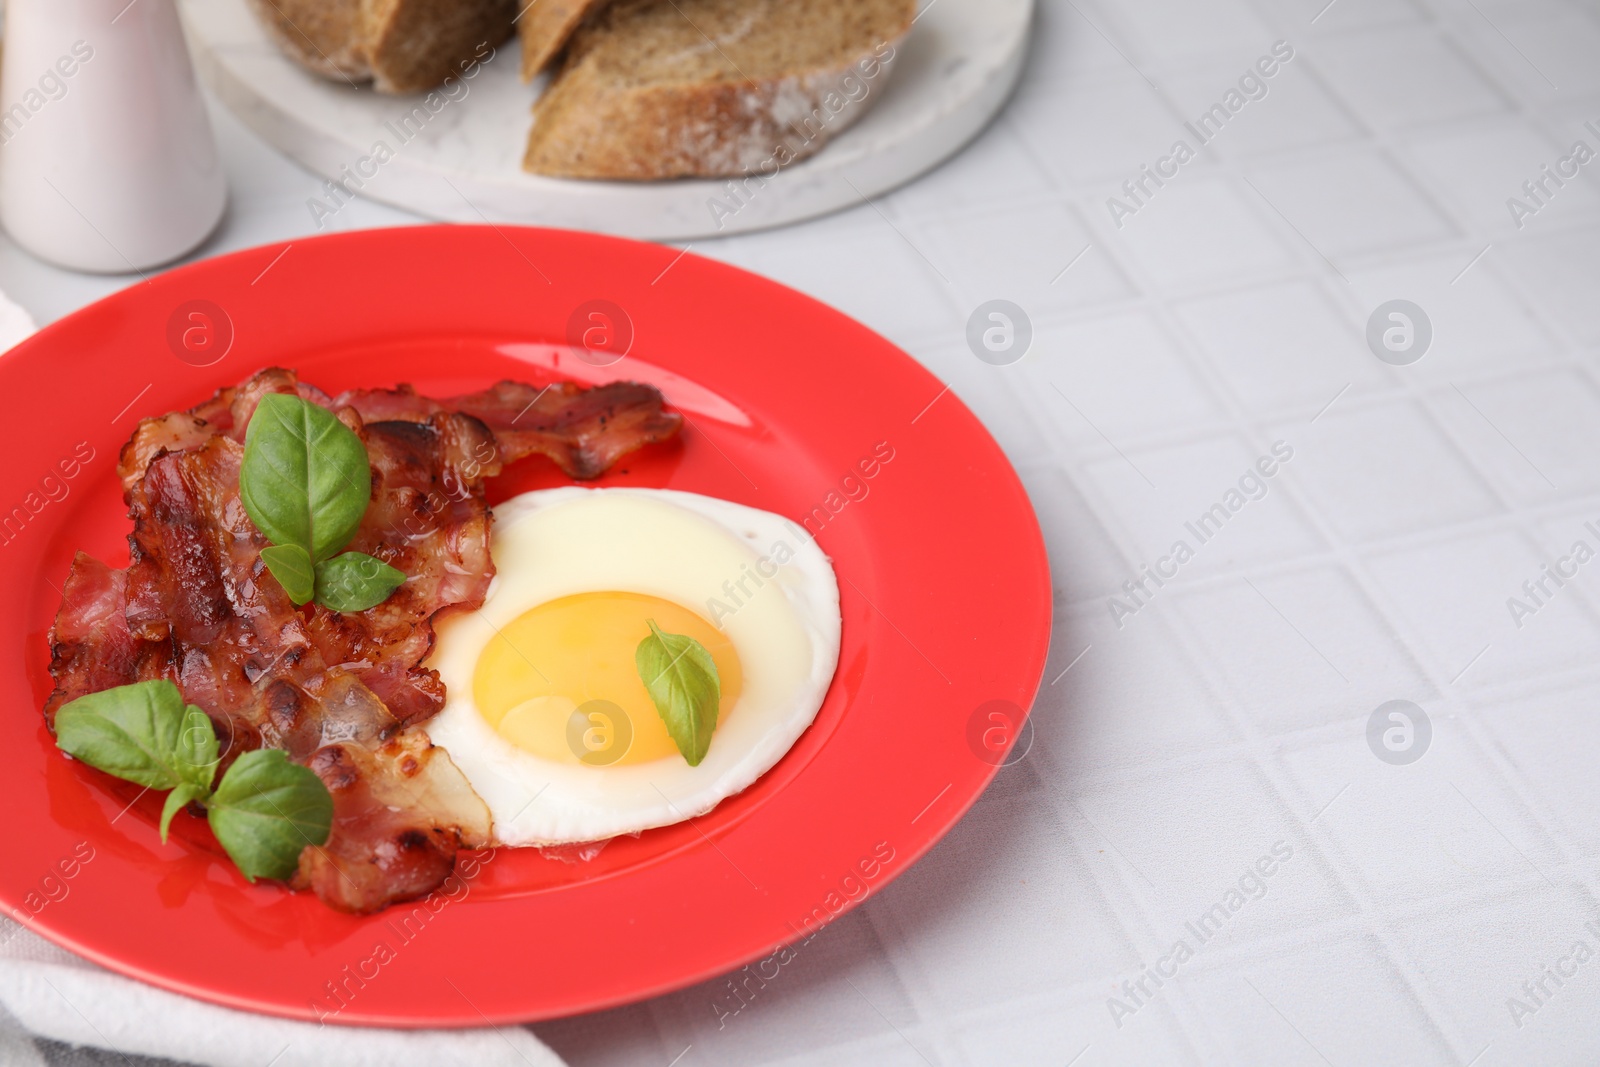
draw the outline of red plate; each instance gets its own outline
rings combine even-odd
[[[0,361],[0,419],[9,427],[0,498],[0,805],[12,830],[0,876],[0,906],[33,930],[118,972],[209,1001],[285,1016],[403,1027],[503,1024],[594,1010],[676,989],[769,955],[875,892],[926,852],[982,792],[1021,726],[1045,663],[1051,616],[1050,578],[1039,529],[1024,491],[991,436],[942,384],[882,338],[835,311],[765,279],[667,247],[555,230],[428,226],[344,234],[239,252],[160,275],[53,324]],[[275,363],[330,391],[407,381],[436,396],[474,390],[501,378],[655,381],[689,420],[683,445],[631,456],[605,483],[669,487],[724,497],[805,521],[834,561],[842,589],[843,646],[839,669],[815,724],[758,784],[696,821],[614,841],[587,863],[503,849],[428,901],[360,919],[330,911],[312,896],[244,882],[194,819],[162,846],[155,831],[160,801],[65,759],[55,749],[38,711],[50,688],[46,635],[74,549],[125,565],[127,524],[113,467],[138,418],[183,407]],[[497,480],[491,500],[564,481],[550,463],[532,459]],[[567,340],[587,332],[590,346],[628,353],[605,367],[578,359]]]

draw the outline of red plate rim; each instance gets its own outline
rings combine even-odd
[[[692,253],[589,233],[514,227],[424,226],[337,234],[248,249],[176,269],[119,292],[50,325],[0,360],[0,417],[23,429],[0,475],[0,591],[15,609],[0,616],[0,741],[6,754],[0,796],[22,833],[0,875],[0,908],[33,931],[114,971],[214,1003],[282,1016],[344,1024],[423,1027],[521,1023],[606,1008],[678,989],[792,947],[887,884],[929,850],[979,797],[1022,729],[1046,663],[1053,603],[1044,543],[1024,489],[993,439],[964,405],[914,360],[854,320],[780,284]],[[290,366],[329,390],[410,380],[425,392],[466,391],[501,377],[655,380],[690,419],[683,446],[640,454],[600,484],[656,485],[720,495],[801,520],[836,561],[845,631],[840,667],[815,725],[763,781],[697,820],[615,843],[584,864],[513,849],[474,858],[473,872],[424,902],[364,918],[334,914],[308,895],[243,882],[196,823],[163,847],[155,833],[156,803],[56,753],[37,709],[48,689],[46,633],[74,547],[113,557],[127,528],[114,475],[115,455],[139,417],[187,406],[267,365]],[[569,343],[599,306],[628,356],[606,367],[578,361]],[[564,480],[530,460],[496,495]]]

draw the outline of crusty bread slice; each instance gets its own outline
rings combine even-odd
[[[356,82],[370,81],[378,91],[393,93],[429,90],[486,56],[512,33],[518,0],[251,0],[251,6],[283,51],[306,68],[325,77]]]
[[[553,60],[587,15],[597,11],[610,0],[520,0],[521,14],[517,22],[521,48],[521,74],[524,81],[529,81]]]
[[[250,0],[250,6],[270,36],[282,51],[308,70],[328,78],[358,82],[371,80],[372,72],[365,55],[363,44],[362,0]]]
[[[491,50],[511,36],[518,0],[364,0],[364,30],[376,88],[382,91],[399,92],[429,89],[493,54]]]
[[[915,19],[915,0],[617,0],[586,20],[571,39],[566,57],[545,94],[537,101],[524,166],[529,172],[560,177],[644,180],[690,176],[717,177],[771,173],[811,154],[854,121],[881,94],[896,47]]]

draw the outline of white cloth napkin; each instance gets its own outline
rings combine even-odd
[[[0,353],[5,352],[35,332],[36,327],[31,315],[23,308],[7,297],[4,293],[0,293]],[[4,5],[0,5],[1,13]]]
[[[35,1039],[110,1050],[114,1063],[131,1054],[211,1067],[382,1067],[413,1063],[441,1067],[561,1067],[564,1062],[524,1028],[407,1031],[320,1025],[286,1020],[210,1005],[112,974],[53,945],[6,919],[0,920],[0,1062],[10,1067],[40,1067],[57,1062]]]
[[[108,1050],[107,1062],[124,1063],[129,1054],[210,1067],[376,1067],[415,1063],[442,1067],[564,1067],[563,1061],[524,1027],[465,1030],[387,1030],[302,1023],[218,1007],[124,978],[75,956],[5,918],[0,918],[0,1063],[8,1067],[35,1067],[102,1060],[65,1055],[35,1039]],[[0,293],[0,353],[34,333],[35,326],[28,312]]]

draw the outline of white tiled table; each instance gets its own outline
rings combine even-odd
[[[1592,0],[1045,0],[1025,85],[998,123],[964,154],[913,186],[849,213],[781,231],[695,245],[695,250],[776,277],[845,310],[892,338],[952,385],[1003,443],[1032,491],[1056,569],[1057,634],[1030,748],[932,855],[820,937],[720,1031],[712,1004],[728,993],[722,980],[613,1012],[534,1028],[573,1064],[1335,1064],[1593,1064],[1600,1061],[1600,880],[1600,561],[1588,565],[1518,629],[1506,599],[1600,523],[1600,161],[1589,164],[1519,230],[1505,201],[1580,138],[1599,151],[1600,12]],[[232,180],[232,215],[204,254],[314,232],[305,203],[318,183],[218,113]],[[1105,199],[1160,155],[1278,39],[1296,53],[1254,101],[1119,230]],[[1108,600],[1158,558],[1278,440],[1294,456],[1120,628]],[[47,321],[124,283],[55,272],[0,241],[0,287]],[[977,304],[998,296],[1025,307],[1036,333],[1030,355],[1011,367],[985,365],[966,348],[963,325]],[[1424,307],[1436,333],[1427,357],[1403,369],[1379,362],[1363,340],[1368,314],[1393,297]],[[1391,698],[1417,702],[1432,722],[1431,747],[1409,766],[1380,762],[1365,740],[1368,715]],[[1276,847],[1289,852],[1203,943],[1188,929]],[[1534,1002],[1522,987],[1582,940],[1596,955]],[[335,218],[339,228],[412,222],[389,208],[358,202]],[[1135,999],[1122,991],[1184,940],[1194,952]]]

